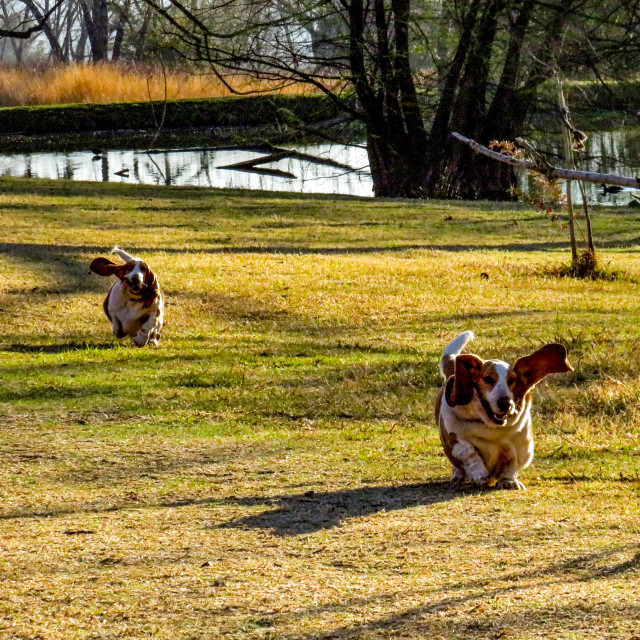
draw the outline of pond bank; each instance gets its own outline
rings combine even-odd
[[[341,114],[335,104],[324,96],[299,96],[277,95],[211,99],[101,104],[80,104],[0,108],[0,152],[70,151],[98,147],[105,149],[185,146],[265,139],[277,142],[300,133],[301,129],[337,119]]]
[[[318,139],[309,129],[318,128],[320,124],[336,122],[343,115],[336,104],[326,97],[317,95],[264,95],[247,97],[145,102],[14,107],[0,108],[0,153],[22,153],[55,151],[162,148],[224,145],[263,141],[279,144],[287,142]],[[577,108],[573,113],[574,125],[588,131],[609,131],[629,125],[637,126],[637,121],[631,122],[628,114],[610,109]],[[558,118],[552,114],[540,112],[530,116],[530,129],[553,133],[558,127]],[[343,142],[360,139],[364,136],[361,123],[342,126],[339,134]]]

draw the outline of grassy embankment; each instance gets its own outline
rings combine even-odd
[[[640,312],[638,308],[640,214],[636,211],[598,211],[594,220],[604,257],[626,275],[613,283],[548,278],[544,266],[567,258],[556,224],[517,206],[387,202],[118,186],[3,181],[0,190],[0,343],[2,371],[0,449],[0,636],[10,638],[453,638],[637,638],[640,511]],[[523,475],[527,492],[451,492],[431,413],[438,382],[437,361],[443,345],[459,331],[475,330],[474,352],[511,360],[551,339],[568,345],[576,373],[540,384],[535,401],[536,460]],[[115,243],[140,253],[157,269],[168,300],[166,332],[158,349],[136,349],[114,342],[100,305],[108,283],[88,271],[89,261]]]
[[[82,104],[0,108],[0,152],[23,152],[102,148],[132,148],[186,146],[209,146],[269,140],[273,141],[290,140],[300,135],[300,126],[334,118],[338,113],[335,105],[329,99],[316,95],[297,96],[283,95],[225,98],[155,102]]]

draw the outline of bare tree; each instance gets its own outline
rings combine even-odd
[[[4,59],[5,49],[8,42],[11,44],[11,48],[16,64],[21,64],[26,42],[32,35],[40,30],[30,32],[26,37],[22,35],[24,31],[24,25],[28,24],[29,20],[29,14],[28,9],[22,7],[18,8],[3,0],[0,4],[2,11],[2,17],[7,28],[2,30],[5,35],[2,38],[2,53]],[[16,37],[16,33],[21,34]]]
[[[66,60],[58,39],[58,34],[55,33],[49,21],[50,17],[62,3],[58,2],[53,8],[48,8],[49,0],[46,0],[45,6],[42,10],[34,0],[21,0],[41,26],[41,30],[47,39],[51,49],[51,55],[56,62],[64,63]]]
[[[367,134],[367,146],[376,194],[381,196],[510,198],[515,179],[510,167],[498,168],[447,137],[454,129],[485,144],[494,138],[511,138],[522,130],[541,86],[554,75],[559,65],[578,72],[585,67],[579,53],[586,33],[606,33],[609,41],[623,41],[630,15],[637,15],[636,2],[620,0],[613,4],[589,0],[455,0],[445,3],[429,0],[215,0],[205,3],[194,0],[144,0],[161,21],[165,45],[193,62],[206,64],[224,81],[227,75],[242,73],[283,83],[300,82],[314,85],[348,113],[364,122]],[[629,57],[628,64],[638,66],[638,57]],[[632,47],[638,39],[629,37]]]
[[[104,61],[108,59],[109,36],[109,13],[107,0],[77,0],[79,2],[91,49],[92,59],[95,62]]]

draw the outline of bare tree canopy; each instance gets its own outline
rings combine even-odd
[[[608,103],[640,119],[638,81],[640,66],[640,4],[635,0],[450,0],[183,0],[0,0],[0,16],[4,21],[5,34],[13,34],[2,50],[20,63],[37,44],[54,63],[151,60],[165,64],[184,63],[205,73],[213,73],[233,92],[240,92],[238,78],[257,78],[262,91],[300,83],[324,93],[350,117],[363,123],[376,195],[384,196],[510,199],[516,176],[508,166],[497,166],[448,137],[454,130],[485,145],[492,139],[511,139],[523,133],[532,111],[538,107],[552,77],[569,78],[601,84]]]
[[[234,74],[248,74],[285,84],[299,81],[314,86],[340,103],[345,111],[364,123],[375,192],[381,196],[492,198],[509,198],[515,178],[510,167],[499,167],[448,138],[453,129],[484,144],[493,139],[510,139],[521,133],[543,84],[556,74],[606,72],[606,56],[614,52],[629,69],[640,67],[638,55],[633,56],[640,20],[637,2],[602,3],[591,0],[456,0],[450,3],[429,0],[308,0],[299,3],[287,0],[143,0],[160,22],[162,46],[217,73],[223,81]]]
[[[32,59],[41,62],[43,57],[59,64],[78,62],[101,62],[122,59],[143,61],[152,35],[150,22],[151,14],[149,7],[141,0],[45,0],[0,0],[0,35],[23,40],[31,39]],[[14,48],[15,60],[19,65],[28,52],[23,50],[18,53]]]
[[[36,24],[26,29],[4,29],[0,28],[0,37],[4,38],[27,39],[34,35],[36,33],[43,30],[47,26],[47,22],[53,12],[57,10],[66,0],[59,0],[56,4],[44,14],[40,13],[37,18],[38,20]]]

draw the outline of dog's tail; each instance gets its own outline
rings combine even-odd
[[[119,255],[120,258],[125,262],[129,262],[135,260],[135,258],[116,246],[115,246],[111,249],[110,253]]]
[[[444,349],[441,357],[440,366],[440,370],[445,379],[454,374],[455,368],[455,361],[456,357],[464,348],[468,342],[474,338],[474,333],[471,331],[465,331],[452,340]]]

